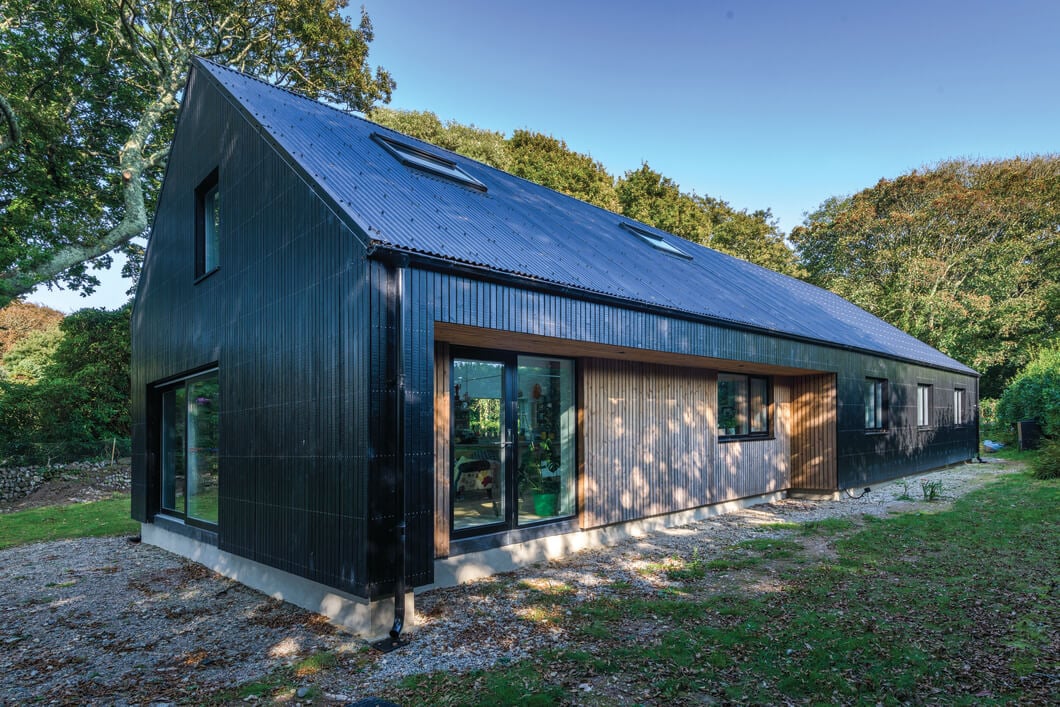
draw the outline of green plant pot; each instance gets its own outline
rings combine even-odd
[[[559,495],[552,493],[535,493],[533,501],[535,514],[542,517],[548,517],[558,515]]]

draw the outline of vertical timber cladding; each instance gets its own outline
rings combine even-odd
[[[792,472],[791,488],[801,490],[834,490],[838,488],[836,446],[836,386],[834,373],[792,378],[792,421],[793,431],[791,445]]]
[[[439,341],[435,346],[434,371],[435,380],[434,401],[434,447],[435,451],[434,468],[435,490],[434,513],[434,540],[435,556],[440,558],[449,556],[450,523],[449,509],[451,488],[450,477],[450,446],[451,442],[450,423],[451,400],[449,396],[450,384],[450,359],[449,344]]]
[[[584,463],[583,528],[637,519],[785,489],[790,483],[790,380],[781,376],[773,379],[773,435],[769,438],[718,442],[716,420],[717,373],[712,370],[603,359],[586,359],[583,364],[584,396]]]
[[[717,443],[718,453],[714,473],[714,483],[711,493],[711,504],[788,489],[791,484],[791,440],[794,435],[791,417],[791,400],[790,378],[776,376],[773,380],[773,405],[772,436],[762,439],[741,439]]]
[[[710,504],[714,446],[714,406],[709,402],[716,397],[716,377],[711,371],[605,359],[585,359],[583,366],[584,396],[584,470],[583,527],[596,527]]]

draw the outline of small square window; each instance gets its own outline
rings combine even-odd
[[[770,429],[771,400],[769,379],[765,377],[720,373],[718,377],[718,434],[722,437],[737,437],[768,436]]]
[[[196,189],[196,245],[195,251],[196,260],[195,274],[198,279],[219,268],[220,212],[220,198],[218,188],[218,172],[216,168]]]
[[[886,379],[867,378],[864,383],[865,430],[883,430],[886,426]]]
[[[917,423],[918,427],[930,427],[932,423],[931,407],[932,403],[932,385],[918,384],[917,389]]]

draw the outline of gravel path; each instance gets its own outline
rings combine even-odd
[[[337,657],[331,668],[294,678],[318,690],[317,703],[346,701],[377,693],[383,684],[411,675],[436,670],[462,671],[520,659],[540,649],[562,645],[568,640],[563,622],[534,621],[541,593],[565,593],[578,602],[606,596],[617,582],[650,595],[666,590],[665,574],[644,569],[694,555],[709,560],[743,539],[784,534],[783,530],[761,530],[760,525],[939,508],[922,500],[921,481],[941,481],[945,500],[956,498],[1017,466],[993,460],[988,465],[965,465],[878,486],[858,500],[845,496],[837,501],[782,500],[635,539],[604,550],[585,551],[564,559],[453,588],[427,592],[417,597],[418,623],[408,631],[411,646],[388,654],[370,652],[363,642],[337,630],[316,615],[273,600],[157,548],[116,537],[53,542],[0,550],[0,705],[36,700],[55,703],[114,704],[191,701],[251,681],[315,653],[329,651]],[[746,573],[709,573],[719,591],[739,583],[751,591]],[[753,573],[759,589],[769,588],[769,571]],[[812,551],[831,552],[824,542]],[[901,500],[903,493],[920,500]]]

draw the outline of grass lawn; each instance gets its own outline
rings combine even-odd
[[[1055,704],[1060,693],[1060,483],[1036,481],[1025,474],[1006,476],[958,500],[951,509],[884,518],[864,517],[857,527],[843,523],[791,528],[789,538],[741,544],[743,559],[782,557],[803,552],[794,540],[824,535],[831,537],[838,556],[826,561],[790,562],[774,589],[718,595],[696,589],[706,572],[732,570],[695,560],[695,570],[674,577],[685,583],[685,591],[652,597],[630,595],[579,603],[567,595],[541,595],[541,620],[561,621],[575,637],[574,645],[519,662],[468,675],[436,674],[414,678],[382,695],[401,704],[467,705],[576,703],[588,705],[738,703],[898,704],[903,703],[988,704],[1002,703]],[[758,571],[754,562],[745,563],[747,573]]]
[[[125,534],[135,534],[139,532],[139,523],[130,518],[130,498],[127,494],[100,501],[38,508],[0,515],[0,549],[23,544],[60,539]]]

